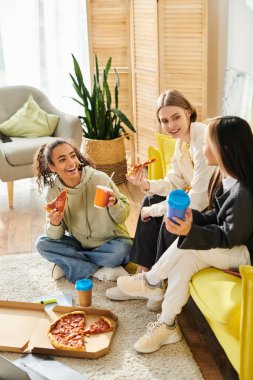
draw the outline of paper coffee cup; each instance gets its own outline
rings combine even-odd
[[[110,197],[113,192],[114,191],[110,188],[105,186],[97,185],[96,188],[96,190],[94,202],[94,206],[98,208],[103,208],[107,207],[109,200]]]
[[[167,217],[174,222],[176,221],[172,218],[175,216],[183,220],[185,219],[185,214],[188,207],[190,203],[190,199],[188,194],[184,191],[180,189],[176,190],[172,190],[167,199],[168,204],[167,213]]]
[[[92,301],[92,292],[93,282],[89,279],[81,279],[76,282],[75,287],[78,293],[80,306],[87,307],[91,305]]]

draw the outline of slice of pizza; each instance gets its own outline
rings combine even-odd
[[[66,189],[65,189],[52,201],[46,205],[44,207],[47,212],[50,212],[55,209],[59,212],[63,214],[66,203],[68,195],[68,193]]]
[[[113,325],[111,321],[107,318],[102,316],[97,320],[93,322],[90,326],[89,330],[85,331],[84,333],[85,335],[89,335],[98,334],[110,331],[114,330],[113,329]]]
[[[60,316],[56,321],[52,323],[48,331],[48,336],[51,343],[54,347],[61,350],[80,351],[85,351],[84,332],[86,324],[86,313],[83,311],[76,311],[67,313]]]
[[[129,176],[135,176],[135,175],[138,171],[141,168],[146,167],[150,164],[158,160],[155,158],[151,158],[151,159],[141,163],[137,164],[136,164],[132,167],[130,169],[127,174]]]

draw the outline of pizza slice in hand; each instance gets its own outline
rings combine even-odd
[[[151,159],[141,163],[137,164],[136,164],[132,167],[130,169],[127,174],[129,176],[135,176],[135,175],[138,171],[141,168],[146,167],[150,164],[158,160],[155,158],[151,158]]]
[[[68,198],[67,190],[65,189],[52,201],[46,205],[44,207],[47,212],[50,212],[55,209],[59,212],[62,213],[64,212],[65,204],[66,206],[67,196]]]
[[[90,326],[89,330],[85,331],[84,333],[85,335],[89,335],[98,334],[106,332],[111,331],[113,330],[113,326],[112,322],[108,319],[104,317],[102,317],[97,320],[93,322]]]

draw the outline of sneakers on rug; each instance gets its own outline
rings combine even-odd
[[[112,268],[108,267],[103,267],[97,270],[92,276],[100,280],[101,281],[117,281],[117,279],[121,276],[129,276],[129,273],[121,266],[116,267]]]
[[[106,297],[112,300],[117,301],[123,301],[141,299],[145,299],[147,298],[136,296],[132,296],[128,295],[122,291],[117,287],[113,287],[106,290]],[[161,307],[162,301],[156,301],[148,300],[147,303],[147,308],[149,311],[153,311],[156,312],[161,310]]]
[[[158,285],[150,285],[147,281],[145,273],[139,273],[133,276],[127,276],[119,277],[117,281],[117,285],[122,292],[128,294],[126,295],[143,297],[153,301],[163,301],[164,291],[161,281]]]
[[[175,343],[181,340],[182,335],[179,327],[176,322],[173,326],[166,325],[159,320],[160,315],[157,315],[157,321],[148,324],[146,334],[137,341],[134,346],[135,350],[141,353],[151,353],[156,351],[164,345],[168,344]]]
[[[145,299],[142,297],[134,296],[130,296],[121,291],[118,287],[111,287],[113,288],[108,288],[106,291],[106,297],[112,300],[119,301],[123,301],[137,299]]]
[[[161,311],[161,310],[163,299],[159,301],[154,301],[150,299],[148,299],[147,304],[146,306],[148,310],[153,312],[157,312]]]
[[[65,276],[63,269],[56,264],[54,264],[52,271],[52,278],[55,280],[57,280]]]

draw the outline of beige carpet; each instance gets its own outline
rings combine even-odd
[[[138,380],[143,379],[186,380],[194,380],[203,379],[200,371],[194,360],[190,351],[184,340],[175,344],[165,346],[155,353],[151,354],[138,354],[133,347],[134,342],[145,333],[147,323],[156,320],[155,313],[147,311],[144,300],[136,300],[124,302],[114,302],[105,298],[105,289],[115,284],[110,282],[104,283],[94,279],[93,307],[100,307],[112,310],[119,317],[119,323],[109,354],[97,359],[81,359],[56,357],[56,359],[68,365],[86,375],[88,379],[101,380],[105,379],[112,380],[121,380],[125,379]],[[51,272],[52,264],[43,259],[37,254],[20,254],[0,257],[0,299],[23,301],[31,301],[34,297],[71,290],[75,300],[76,296],[74,286],[68,282],[65,278],[57,281],[51,280]],[[11,360],[18,358],[20,354],[0,352],[4,356]]]

